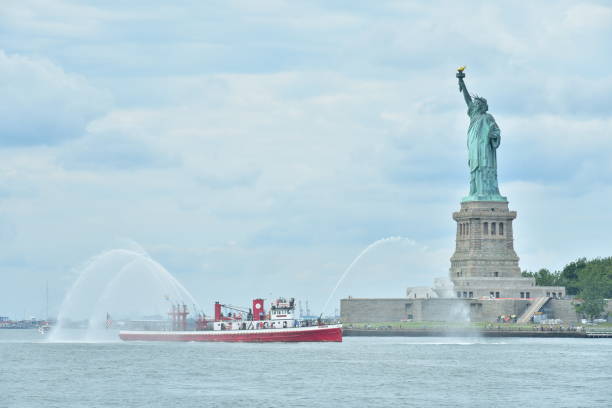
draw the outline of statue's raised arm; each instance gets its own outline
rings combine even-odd
[[[456,75],[458,79],[459,83],[459,91],[462,92],[466,103],[468,107],[469,108],[472,103],[472,99],[467,89],[464,81],[465,75],[463,71],[465,70],[465,66],[464,66],[457,68],[457,72],[458,71]]]

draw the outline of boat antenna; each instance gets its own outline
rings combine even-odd
[[[45,319],[48,323],[49,319],[48,307],[49,301],[49,294],[48,279],[46,282],[46,300],[45,315]]]

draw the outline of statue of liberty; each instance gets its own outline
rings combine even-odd
[[[492,115],[487,113],[488,107],[486,99],[479,96],[470,96],[463,79],[465,76],[464,72],[465,67],[459,67],[457,75],[459,82],[459,89],[463,94],[466,103],[468,107],[468,114],[470,121],[467,136],[467,144],[469,155],[468,163],[470,170],[470,191],[468,196],[464,197],[462,201],[508,201],[499,192],[497,178],[497,169],[496,150],[500,144],[500,130]]]

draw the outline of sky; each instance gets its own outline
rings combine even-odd
[[[604,1],[535,1],[516,7],[489,1],[177,1],[85,1],[3,0],[0,8],[0,275],[1,279],[0,314],[19,318],[45,314],[45,284],[49,285],[49,314],[56,315],[64,296],[90,257],[114,248],[140,247],[179,280],[209,313],[215,300],[246,306],[253,297],[294,296],[309,303],[312,313],[319,313],[339,277],[364,248],[383,237],[404,237],[385,241],[363,256],[340,286],[336,297],[402,297],[408,286],[431,285],[434,278],[448,276],[456,227],[451,215],[468,189],[466,134],[469,118],[455,78],[456,67],[465,64],[467,89],[486,98],[501,131],[498,165],[500,189],[518,215],[514,223],[515,243],[522,270],[559,269],[576,258],[612,256],[612,69],[612,3]]]

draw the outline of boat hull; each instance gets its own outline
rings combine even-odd
[[[329,325],[325,326],[304,327],[284,329],[242,330],[224,331],[120,331],[119,336],[123,341],[180,341],[187,342],[191,341],[206,342],[342,342],[342,325]]]

